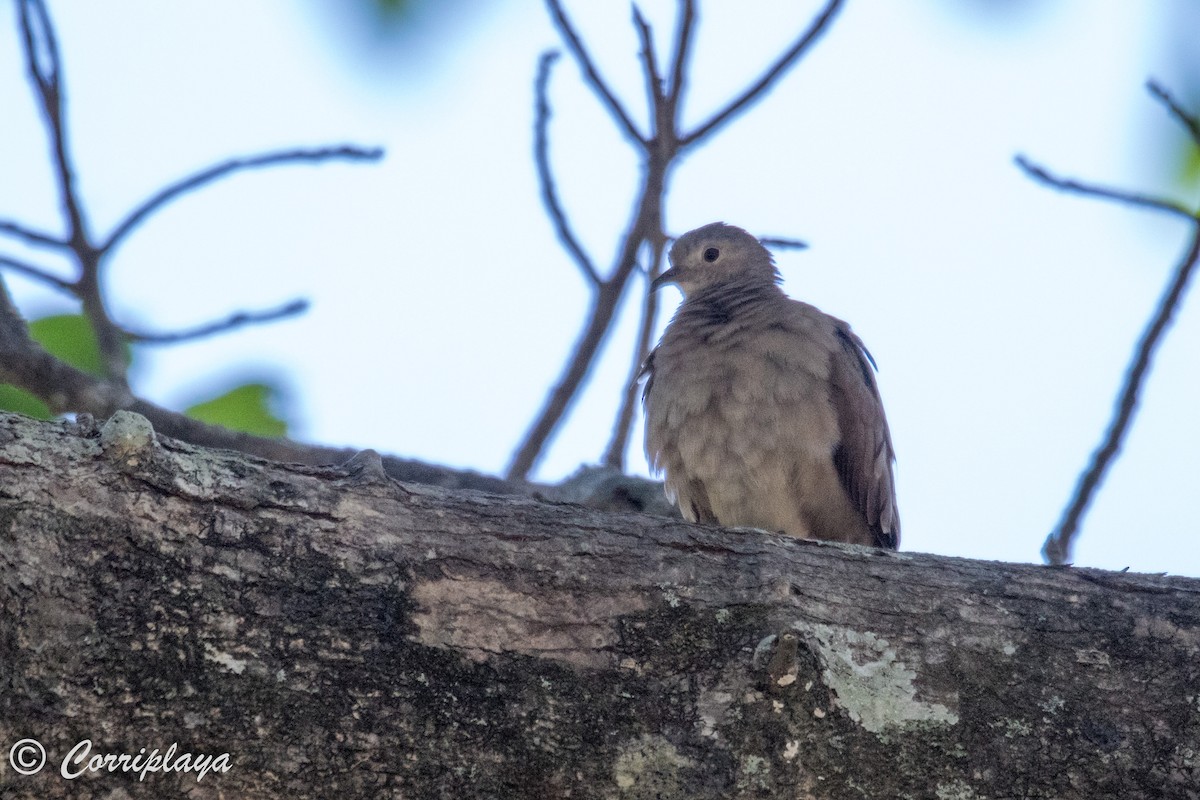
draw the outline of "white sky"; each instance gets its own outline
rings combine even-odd
[[[129,325],[166,331],[303,296],[314,302],[306,317],[194,344],[142,353],[135,388],[149,399],[178,409],[245,376],[279,375],[290,388],[298,437],[492,472],[502,471],[578,334],[588,294],[540,207],[531,158],[532,80],[539,52],[560,45],[540,3],[461,4],[460,20],[444,23],[405,57],[377,60],[348,32],[329,28],[339,17],[287,0],[110,0],[104,3],[52,2],[65,62],[71,140],[94,230],[104,232],[157,187],[211,163],[276,148],[350,141],[388,149],[382,165],[295,166],[243,174],[176,203],[129,239],[112,261],[107,286],[116,317]],[[1141,87],[1151,75],[1184,92],[1172,47],[1170,3],[1085,0],[1011,4],[1012,14],[987,14],[982,2],[851,0],[824,39],[772,94],[676,170],[666,209],[672,234],[721,218],[762,235],[803,237],[812,249],[778,257],[787,291],[851,322],[876,357],[896,446],[904,550],[1033,562],[1103,430],[1133,346],[1187,241],[1186,224],[1033,185],[1011,162],[1020,151],[1062,175],[1171,195],[1167,149],[1182,140]],[[1085,521],[1077,564],[1200,575],[1200,537],[1195,513],[1199,485],[1200,315],[1190,297],[1160,351],[1126,448]],[[561,193],[594,260],[608,267],[638,178],[634,157],[565,57],[553,76],[553,153]],[[685,119],[702,120],[772,60],[821,4],[703,2]],[[0,159],[0,217],[60,229],[44,139],[19,58],[11,3],[0,8],[0,107],[7,109]],[[600,457],[626,376],[637,322],[634,301],[607,345],[604,359],[535,477],[552,481]],[[571,11],[606,74],[639,122],[646,116],[635,39],[625,3],[572,3]],[[31,316],[70,308],[48,291],[6,274],[19,305]],[[669,46],[673,2],[645,2],[661,47]],[[5,240],[0,252],[54,262]],[[638,428],[630,468],[645,472]]]

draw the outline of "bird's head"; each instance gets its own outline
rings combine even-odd
[[[678,238],[669,252],[670,268],[657,277],[652,286],[656,289],[667,283],[676,283],[686,296],[709,288],[722,287],[772,286],[779,283],[781,279],[770,252],[754,237],[743,229],[720,222],[715,222],[693,230]]]

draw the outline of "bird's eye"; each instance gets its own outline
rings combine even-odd
[[[718,248],[710,247],[705,250],[703,254],[704,260],[709,263],[715,262],[718,258],[720,254]]]

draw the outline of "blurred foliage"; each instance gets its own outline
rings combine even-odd
[[[98,376],[104,376],[103,362],[93,329],[85,316],[74,314],[46,316],[29,323],[29,333],[46,351],[65,362],[87,373]],[[0,410],[12,411],[43,419],[50,419],[54,416],[46,403],[32,394],[15,386],[0,383]],[[126,348],[126,359],[131,358],[131,352]]]
[[[214,398],[195,404],[185,411],[186,416],[231,429],[269,437],[286,436],[288,427],[286,422],[270,410],[270,403],[279,396],[279,389],[266,382],[252,381],[231,389]],[[104,376],[103,362],[92,326],[84,316],[75,314],[45,316],[29,323],[30,336],[52,355],[85,372],[100,377]],[[47,403],[23,389],[7,384],[0,384],[0,410],[15,412],[42,419],[52,419],[54,415]],[[132,364],[134,350],[126,345],[126,360]]]
[[[53,418],[48,405],[37,397],[17,387],[7,384],[0,384],[0,410],[9,411],[40,419],[49,419]]]
[[[29,331],[33,339],[40,343],[49,353],[83,371],[101,378],[105,373],[102,356],[91,324],[84,316],[76,314],[47,316],[29,323]],[[132,359],[130,347],[125,346],[125,358],[127,363]]]
[[[264,383],[255,382],[236,387],[212,399],[191,406],[184,412],[188,417],[227,428],[265,437],[281,437],[287,434],[287,424],[273,413],[268,406],[277,393],[276,389]]]
[[[324,39],[340,51],[340,61],[354,70],[356,80],[367,79],[374,90],[400,88],[418,82],[426,82],[440,73],[444,65],[453,61],[458,48],[500,3],[477,0],[309,0],[306,4],[315,25]]]

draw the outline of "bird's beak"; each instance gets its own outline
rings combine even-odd
[[[670,268],[663,272],[651,282],[650,291],[656,291],[664,285],[677,282],[678,274],[674,268]]]

